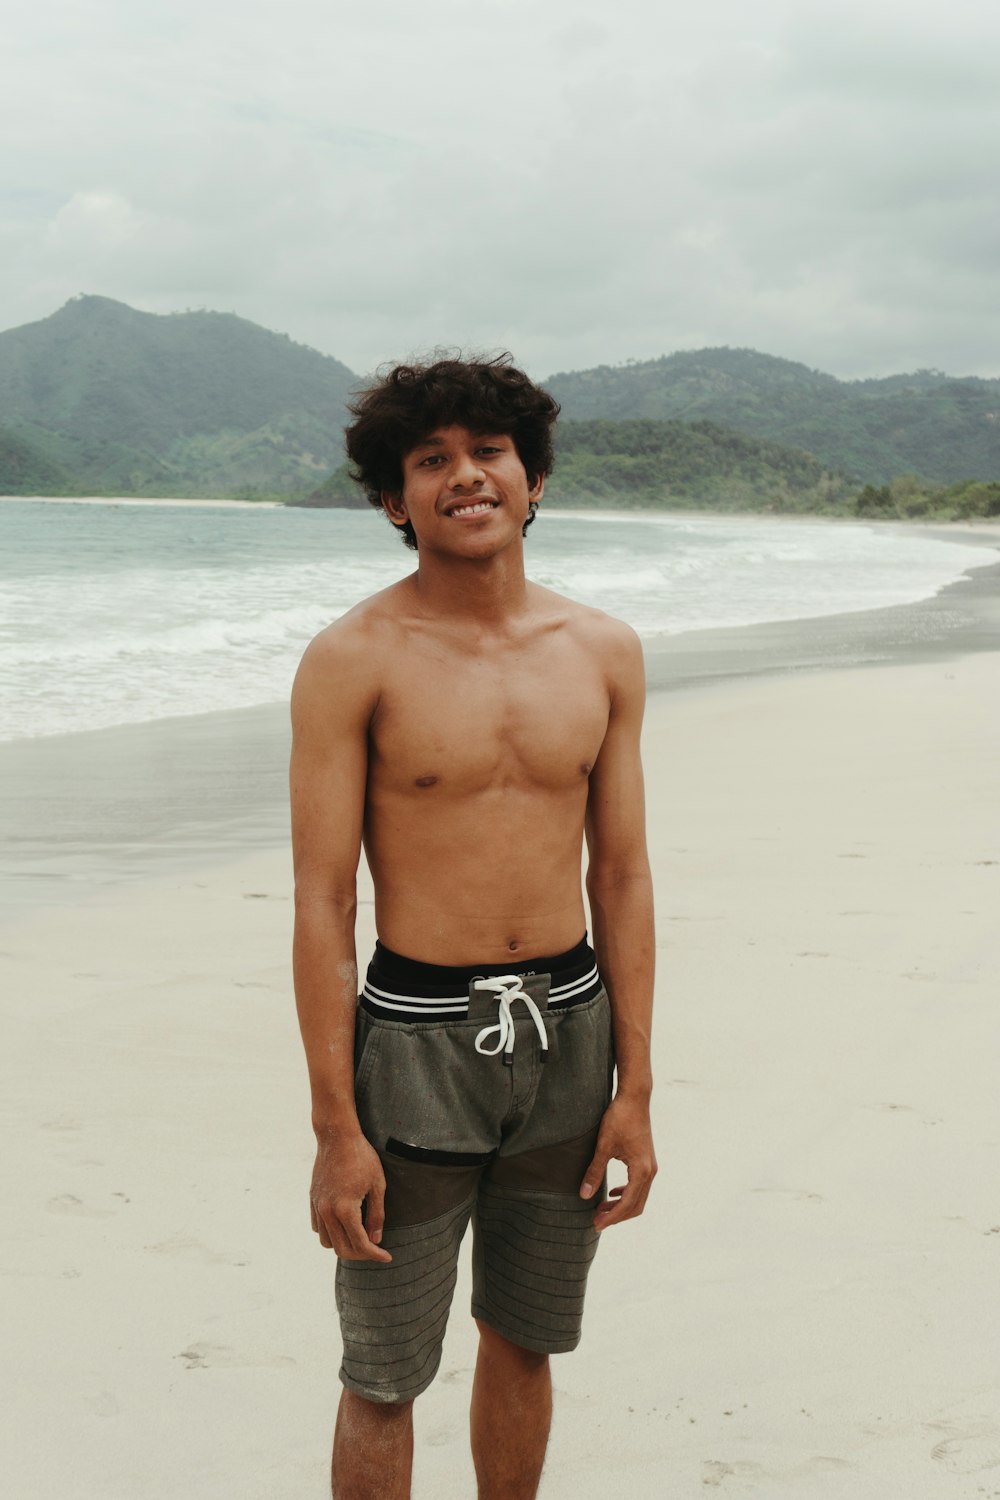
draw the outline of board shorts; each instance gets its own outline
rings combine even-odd
[[[415,963],[378,945],[358,1004],[355,1051],[355,1100],[363,1133],[379,1154],[386,1180],[383,1246],[393,1257],[391,1264],[338,1260],[335,1294],[345,1349],[339,1378],[351,1390],[370,1401],[400,1403],[420,1395],[436,1375],[456,1280],[459,1248],[470,1219],[473,1226],[473,1314],[514,1344],[542,1354],[569,1351],[579,1343],[586,1279],[599,1239],[592,1222],[605,1185],[587,1201],[578,1196],[582,1178],[592,1159],[601,1118],[612,1096],[614,1060],[609,1002],[587,939],[563,955],[508,965],[452,968]]]

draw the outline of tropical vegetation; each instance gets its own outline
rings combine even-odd
[[[753,350],[721,348],[555,375],[545,382],[563,405],[557,436],[557,466],[547,488],[547,503],[558,506],[759,510],[886,518],[960,518],[1000,515],[1000,380],[953,379],[937,370],[851,382]],[[231,314],[200,310],[162,316],[141,312],[105,297],[80,296],[46,319],[0,334],[0,493],[276,498],[299,504],[359,506],[366,502],[342,463],[347,400],[358,379],[340,362]]]

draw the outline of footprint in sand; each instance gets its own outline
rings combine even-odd
[[[790,1472],[788,1477],[805,1478],[818,1473],[831,1472],[854,1468],[853,1464],[847,1460],[828,1455],[814,1455],[797,1466]]]
[[[946,1438],[931,1449],[931,1458],[953,1472],[969,1474],[983,1472],[1000,1467],[1000,1430],[994,1427],[982,1427],[968,1433]]]
[[[106,1418],[118,1415],[120,1411],[120,1404],[113,1392],[103,1391],[95,1395],[84,1398],[85,1403],[94,1414]]]
[[[45,1205],[48,1211],[55,1213],[72,1215],[81,1217],[100,1218],[112,1216],[114,1210],[110,1208],[99,1208],[85,1203],[75,1195],[67,1193],[51,1198]]]
[[[755,1193],[780,1195],[792,1198],[797,1201],[813,1201],[820,1202],[824,1201],[823,1195],[808,1190],[779,1187],[755,1187],[751,1191]]]
[[[745,1461],[739,1461],[731,1463],[717,1460],[709,1460],[702,1463],[702,1485],[706,1487],[720,1487],[730,1480],[738,1480],[748,1482],[756,1489],[756,1481],[775,1477],[760,1465]]]
[[[175,1357],[185,1362],[188,1369],[217,1368],[273,1368],[294,1366],[295,1361],[292,1357],[281,1355],[255,1355],[240,1352],[228,1346],[218,1346],[203,1342],[196,1342]]]
[[[149,1252],[171,1257],[189,1255],[206,1264],[224,1264],[236,1267],[245,1267],[248,1261],[238,1259],[227,1253],[214,1251],[198,1239],[181,1234],[175,1234],[167,1239],[144,1247]]]

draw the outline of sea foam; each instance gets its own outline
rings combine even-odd
[[[298,658],[311,637],[355,602],[410,572],[416,563],[381,518],[370,512],[160,506],[49,505],[4,500],[0,514],[5,541],[0,564],[0,739],[72,732],[287,699]],[[543,513],[527,537],[528,574],[542,584],[628,620],[645,638],[687,630],[855,611],[927,598],[968,569],[994,560],[983,548],[858,525],[755,518]]]

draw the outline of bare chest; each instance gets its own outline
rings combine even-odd
[[[435,649],[414,650],[387,675],[371,732],[372,773],[382,785],[401,791],[461,795],[518,788],[558,791],[582,784],[596,760],[607,728],[609,707],[607,688],[600,670],[584,653],[555,648],[543,641],[534,649],[489,654]]]

